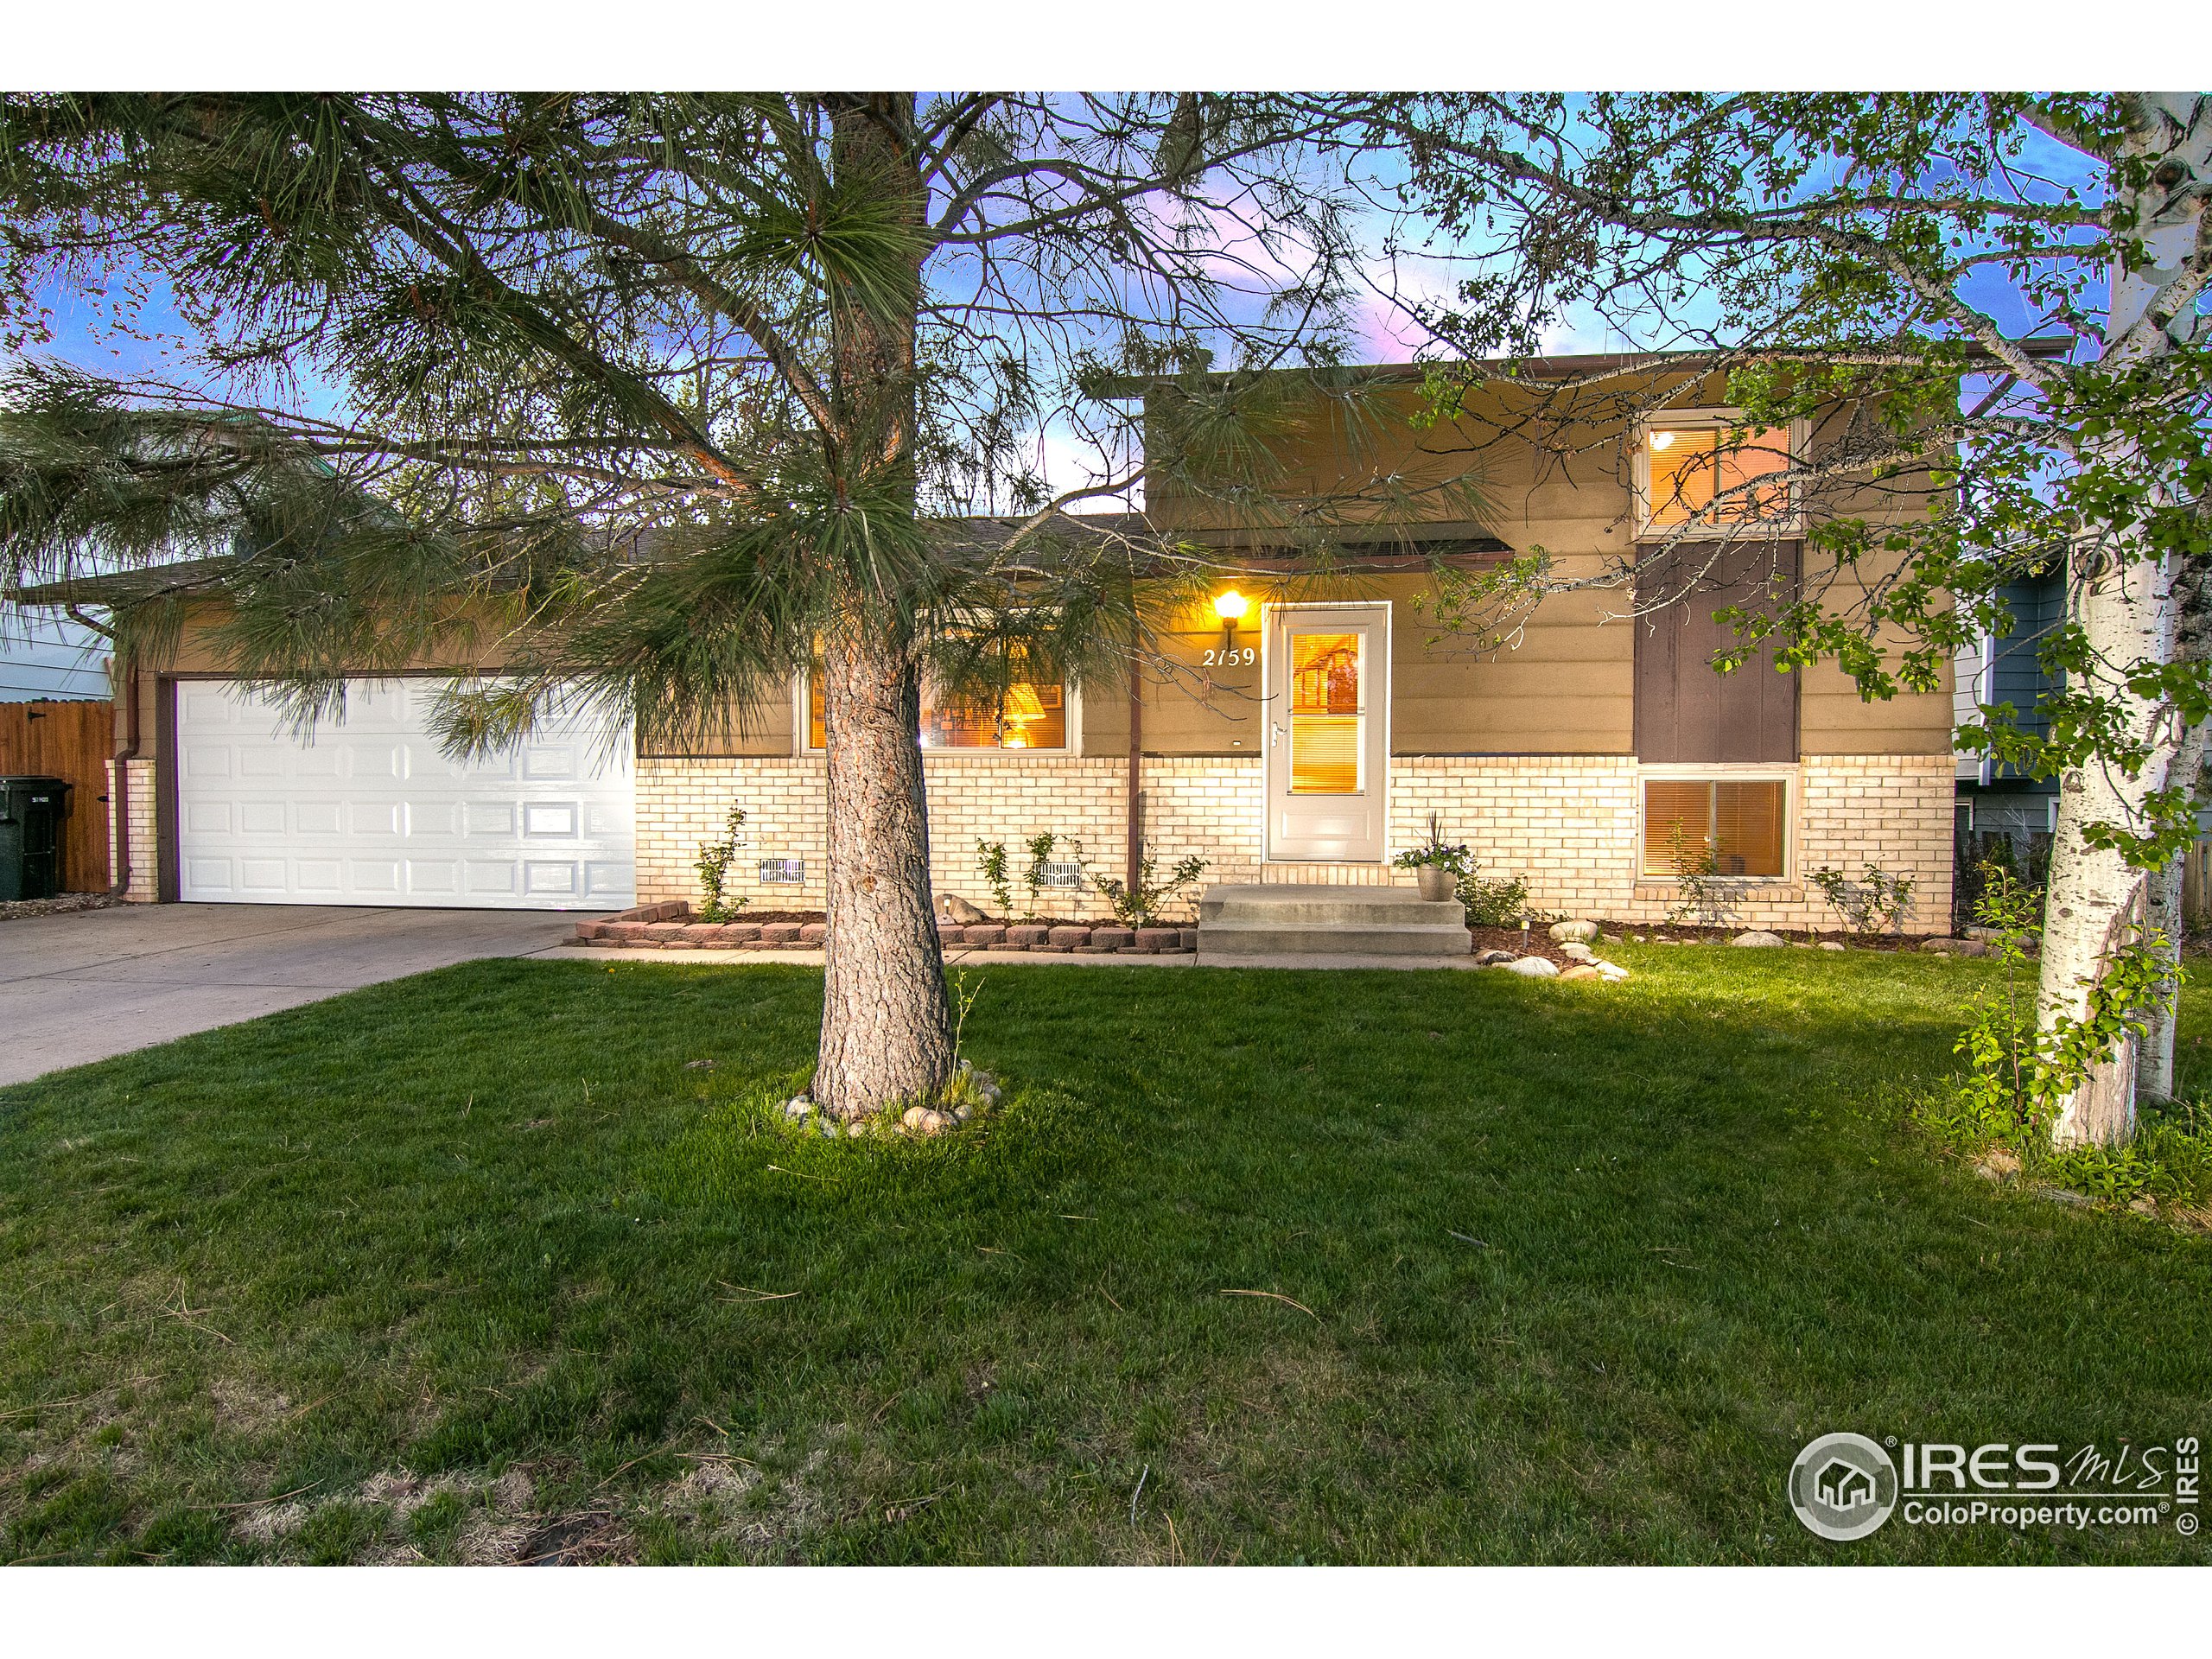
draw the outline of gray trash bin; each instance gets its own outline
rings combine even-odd
[[[52,777],[0,777],[0,902],[57,897],[64,882],[62,826],[68,811],[69,783]]]

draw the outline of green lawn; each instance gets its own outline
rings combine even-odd
[[[1058,967],[990,969],[966,1050],[1010,1082],[1008,1107],[954,1143],[799,1140],[760,1106],[804,1080],[819,1008],[819,972],[797,968],[488,963],[453,969],[0,1091],[0,1560],[624,1559],[861,1561],[2202,1560],[2202,1541],[2156,1534],[1940,1534],[1892,1523],[1859,1544],[1822,1544],[1796,1522],[1783,1484],[1798,1447],[1834,1427],[1913,1440],[2146,1442],[2212,1427],[2212,1239],[1989,1187],[1906,1124],[1899,1085],[1945,1068],[1958,1004],[1985,967],[1911,957],[1620,947],[1637,977],[1612,989],[1478,973],[1339,974]]]

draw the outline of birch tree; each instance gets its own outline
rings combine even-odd
[[[1743,416],[1728,444],[1755,447],[1790,417],[1847,411],[1834,441],[1690,515],[1671,539],[1694,537],[1733,517],[1744,539],[1764,536],[1749,500],[1785,485],[1806,508],[1806,587],[1796,602],[1743,607],[1731,667],[1769,639],[1786,667],[1834,660],[1869,698],[1936,690],[1962,644],[2011,629],[1999,590],[2015,578],[2063,563],[2069,613],[2039,648],[2065,689],[2044,702],[2040,732],[2009,706],[1986,706],[1956,734],[1960,746],[2061,784],[2037,1002],[2041,1044],[2060,1090],[2047,1126],[2059,1143],[2115,1141],[2130,1133],[2137,1091],[2171,1089],[2172,1020],[2158,1006],[2177,965],[2178,856],[2194,837],[2208,700],[2207,331],[2212,108],[2201,94],[1625,95],[1592,99],[1470,97],[1427,104],[1420,181],[1452,233],[1495,238],[1457,290],[1424,319],[1458,352],[1433,375],[1441,403],[1473,381],[1503,382],[1515,433],[1564,457],[1718,375]],[[1452,620],[1491,630],[1566,586],[1611,587],[1639,607],[1631,559],[1569,584],[1540,551],[1460,587]],[[1512,369],[1570,316],[1681,355],[1625,360],[1575,382],[1514,385]]]

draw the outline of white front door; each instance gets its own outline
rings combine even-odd
[[[632,740],[627,725],[611,735],[596,713],[578,709],[550,716],[518,749],[470,764],[447,760],[428,725],[441,680],[348,681],[343,720],[324,720],[302,741],[278,711],[245,686],[226,681],[178,681],[175,720],[179,897],[188,901],[540,909],[620,909],[635,902]]]
[[[1381,861],[1385,849],[1390,613],[1389,605],[1326,606],[1293,604],[1268,608],[1268,858],[1279,861]]]

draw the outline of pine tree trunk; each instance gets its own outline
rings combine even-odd
[[[912,621],[889,584],[858,565],[842,571],[840,613],[824,641],[823,668],[828,778],[828,905],[824,1010],[813,1095],[825,1111],[848,1120],[937,1094],[948,1080],[953,1061],[950,1018],[931,889],[925,792],[918,741],[919,677]],[[919,238],[910,265],[862,293],[832,293],[830,314],[836,430],[827,435],[831,473],[842,480],[855,517],[893,501],[908,518],[916,510],[915,349],[920,297]],[[849,98],[833,118],[831,162],[841,188],[875,194],[893,220],[920,227],[926,196],[904,135],[912,131],[913,96],[879,92]],[[865,557],[849,549],[831,556]]]
[[[953,1056],[941,950],[932,915],[925,798],[918,741],[918,675],[908,640],[862,632],[827,649],[823,670],[830,792],[828,918],[824,1008],[815,1096],[825,1111],[849,1118],[938,1092],[950,1076]]]
[[[2096,689],[2109,697],[2125,732],[2145,741],[2150,758],[2133,779],[2111,765],[2094,765],[2063,774],[2050,872],[2038,1001],[2040,1027],[2047,1033],[2061,1016],[2082,1020],[2114,950],[2139,938],[2169,903],[2158,873],[2131,868],[2118,851],[2093,849],[2082,838],[2084,826],[2100,822],[2133,829],[2141,824],[2144,798],[2171,780],[2194,787],[2196,778],[2182,775],[2190,734],[2171,711],[2108,682]],[[2153,315],[2154,296],[2195,248],[2203,209],[2202,195],[2186,186],[2205,179],[2212,153],[2212,106],[2191,95],[2135,95],[2131,153],[2152,162],[2137,187],[2116,186],[2108,212],[2113,224],[2139,226],[2154,262],[2133,272],[2113,266],[2106,359],[2115,365],[2171,349],[2171,321]],[[2123,531],[2111,545],[2080,553],[2069,573],[2069,613],[2083,628],[2107,677],[2122,676],[2139,663],[2171,663],[2179,644],[2183,574],[2132,549]],[[2133,1133],[2139,1081],[2170,1089],[2171,1030],[2152,1028],[2158,1047],[2148,1057],[2132,1038],[2088,1074],[2061,1108],[2050,1128],[2056,1145],[2117,1145]]]

